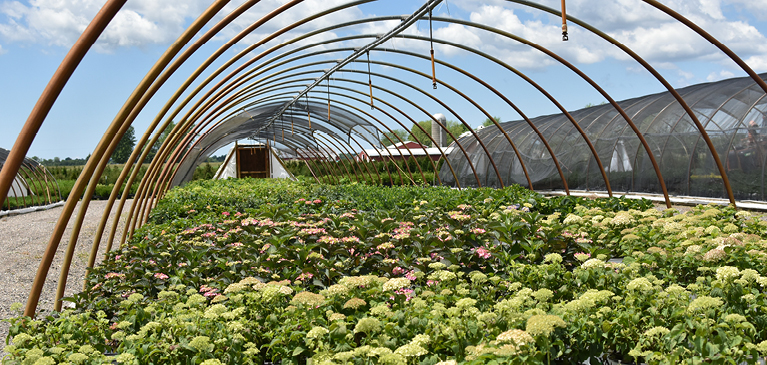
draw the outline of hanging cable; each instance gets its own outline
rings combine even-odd
[[[282,142],[286,141],[285,140],[285,134],[284,117],[281,116],[280,120],[281,122],[281,126]]]
[[[294,122],[292,109],[290,114],[291,120],[291,136],[295,135],[294,134]]]
[[[431,61],[433,80],[432,78],[433,84],[433,89],[437,89],[436,73],[435,64],[435,55],[433,43],[433,38],[432,15],[432,11],[433,10],[429,9],[429,23],[430,47]]]
[[[372,81],[371,70],[369,52],[368,50],[367,55],[367,60],[368,72],[369,80],[370,98],[370,102],[371,110],[374,110],[374,101],[373,96]]]
[[[328,111],[328,121],[330,121],[331,117],[331,111],[330,92],[330,76],[328,76],[327,81],[327,93]]]
[[[566,0],[561,0],[562,8],[562,40],[564,41],[569,41],[567,25],[566,19],[567,21],[566,10]]]

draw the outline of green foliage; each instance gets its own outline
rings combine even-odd
[[[384,132],[382,137],[380,141],[383,146],[389,146],[393,144],[399,143],[399,140],[406,141],[408,140],[408,134],[405,130],[401,129],[395,129],[390,132]],[[398,135],[399,139],[396,139]]]
[[[485,127],[492,126],[494,126],[494,121],[489,118],[487,118],[483,123],[482,125]],[[501,118],[497,116],[493,117],[493,118],[496,122],[500,124],[501,122]]]
[[[433,143],[426,133],[431,133],[432,120],[424,120],[417,123],[422,127],[420,128],[414,124],[411,128],[411,135],[408,136],[408,140],[417,142],[426,146],[432,146]],[[459,122],[450,120],[446,122],[447,129],[451,134],[457,138],[463,133],[469,130],[465,125]],[[451,144],[454,138],[447,134],[447,145]]]
[[[198,181],[170,191],[128,243],[112,253],[87,278],[87,290],[70,299],[78,308],[33,321],[22,317],[11,319],[7,363],[57,362],[187,364],[261,364],[265,362],[332,364],[400,363],[404,364],[505,364],[596,363],[608,360],[653,364],[680,363],[754,364],[767,354],[767,303],[764,248],[767,223],[760,217],[726,207],[704,206],[682,214],[674,210],[661,211],[645,201],[564,197],[549,199],[518,186],[501,189],[459,189],[407,186],[326,185],[278,180],[232,179],[220,181]]]
[[[112,155],[111,160],[115,163],[122,164],[126,162],[129,158],[135,146],[136,141],[135,134],[135,128],[132,126],[130,126],[120,140]]]
[[[362,162],[358,163],[353,161],[336,162],[328,161],[323,162],[315,161],[300,161],[294,160],[285,162],[286,167],[295,177],[304,177],[308,179],[314,179],[309,166],[313,169],[320,181],[326,184],[342,184],[354,182],[372,185],[410,185],[437,184],[430,159],[425,157],[411,158],[405,160]],[[353,170],[349,170],[351,165]],[[423,176],[420,175],[423,170]]]

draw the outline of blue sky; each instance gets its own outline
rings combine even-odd
[[[209,3],[202,0],[130,0],[80,65],[51,112],[27,155],[47,158],[84,157],[92,151],[119,108],[164,50]],[[103,4],[105,0],[49,0],[15,1],[0,0],[0,147],[11,148],[33,105],[74,41]],[[595,26],[625,43],[646,59],[676,87],[746,75],[713,46],[661,12],[637,0],[569,0],[568,13]],[[614,47],[570,24],[570,42],[561,42],[559,18],[505,1],[451,0],[439,6],[434,15],[462,19],[502,29],[552,49],[584,71],[617,100],[663,91],[662,85]],[[435,37],[475,47],[519,69],[551,92],[568,110],[578,109],[589,103],[600,103],[605,99],[571,72],[539,52],[489,33],[459,25],[435,22]],[[758,72],[767,72],[767,1],[733,0],[675,0],[662,2],[690,18],[735,51]],[[436,56],[484,78],[518,105],[530,117],[558,112],[555,106],[520,79],[492,63],[454,48],[437,45]],[[142,134],[159,109],[180,83],[211,53],[247,25],[286,1],[282,0],[263,0],[206,46],[164,86],[135,122],[137,134]],[[307,31],[362,17],[410,14],[423,2],[409,0],[379,0],[309,24],[269,44],[276,44]],[[478,101],[489,113],[505,120],[519,119],[519,115],[499,99],[470,80],[440,66],[436,75]],[[445,100],[467,123],[479,126],[486,117],[480,111],[443,87],[433,92],[429,81],[389,67],[373,66],[373,71],[405,80]],[[255,40],[309,14],[346,2],[342,0],[307,0],[271,22],[226,53],[225,58],[231,57]],[[339,30],[314,39],[329,39],[345,35],[386,33],[396,22],[380,22]],[[372,59],[401,64],[430,74],[429,63],[383,51],[371,53]],[[391,89],[435,112],[444,112],[440,106],[398,84],[375,78],[374,83]],[[428,55],[427,43],[400,39],[386,43],[385,47]],[[428,24],[423,20],[406,33],[428,35]],[[386,99],[417,116],[415,109],[391,97]],[[346,57],[347,51],[314,58],[331,60]],[[367,82],[367,77],[347,72],[339,76]],[[557,9],[560,0],[540,0],[536,1]],[[242,1],[234,1],[224,9],[229,12]],[[334,80],[334,85],[350,86],[343,82]],[[362,64],[348,67],[362,69]],[[345,43],[360,46],[360,42]]]

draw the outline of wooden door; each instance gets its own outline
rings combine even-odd
[[[264,146],[259,146],[257,147],[238,147],[237,152],[237,161],[238,177],[243,178],[247,177],[258,178],[266,178],[270,177],[269,152],[268,148]]]

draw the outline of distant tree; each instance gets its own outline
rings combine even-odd
[[[493,121],[489,118],[485,118],[487,119],[483,122],[482,126],[486,127],[494,125]],[[493,119],[495,119],[496,122],[500,124],[501,122],[501,118],[497,116],[494,116]]]
[[[126,162],[129,158],[135,146],[136,141],[135,134],[135,130],[133,126],[130,126],[119,142],[111,157],[113,163],[122,164]]]
[[[398,136],[402,140],[406,142],[408,134],[405,130],[401,129],[395,129],[391,132],[384,132],[384,137],[381,138],[381,142],[383,146],[388,146],[394,143],[400,143],[396,136]]]
[[[410,127],[411,133],[408,137],[408,140],[416,142],[426,146],[432,146],[432,143],[427,134],[427,133],[431,134],[431,120],[419,121],[418,124],[421,128],[414,124]]]
[[[412,134],[409,136],[409,140],[417,142],[427,146],[433,146],[430,138],[419,128],[414,124],[411,129]],[[469,130],[465,125],[459,122],[450,120],[446,122],[445,126],[457,139],[463,133]],[[431,120],[417,122],[426,132],[430,134],[432,121]],[[453,142],[453,138],[447,133],[447,144],[449,145]]]
[[[224,162],[226,158],[227,155],[225,154],[218,156],[211,156],[207,158],[205,162],[212,163],[220,162]]]
[[[588,103],[584,108],[588,108],[592,107],[607,104],[605,103],[607,102],[603,101],[597,104]]]

